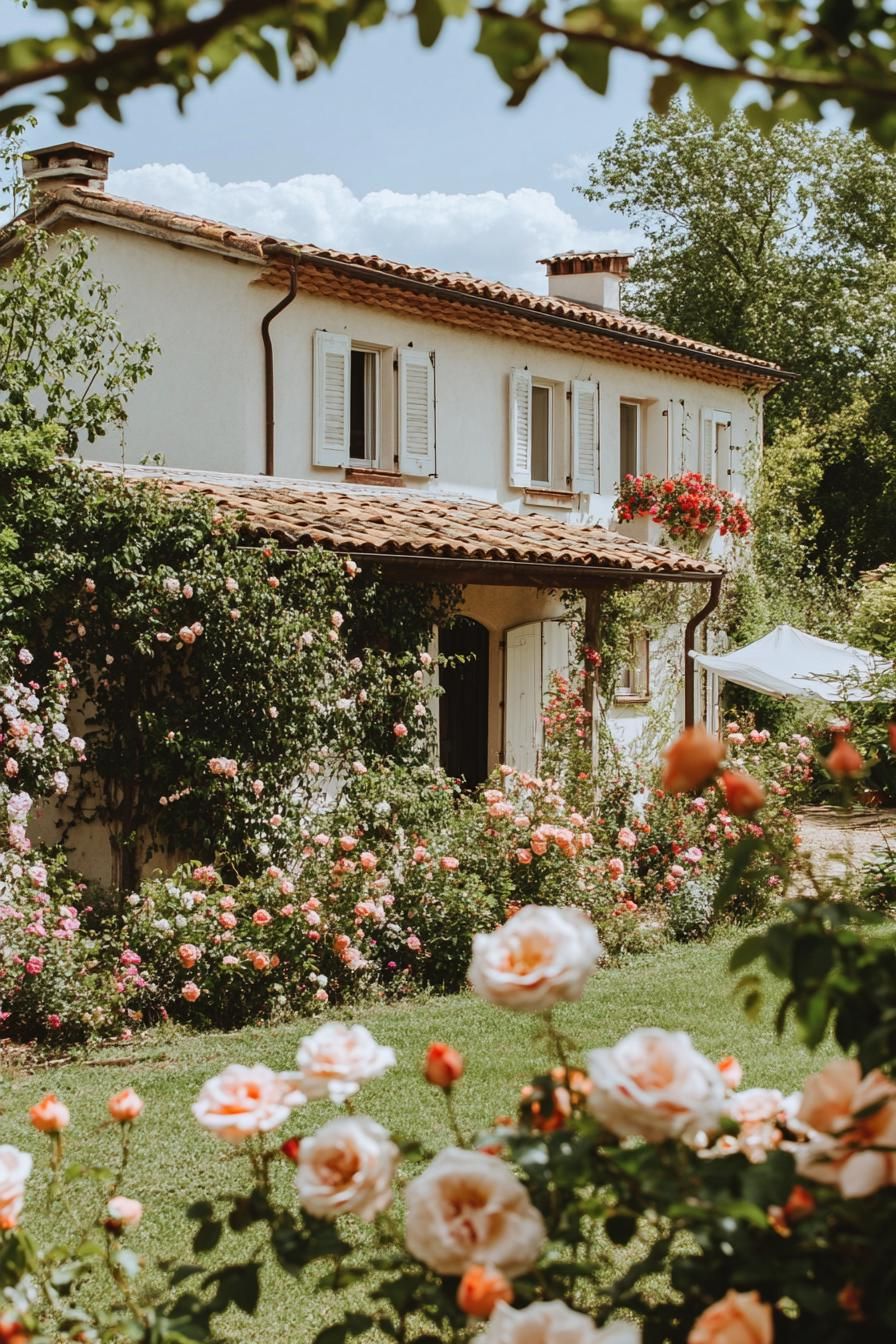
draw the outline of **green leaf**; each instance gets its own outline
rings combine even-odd
[[[570,38],[560,54],[560,58],[564,65],[575,74],[586,86],[596,93],[602,95],[606,93],[609,78],[610,64],[610,46],[596,42],[580,41]]]

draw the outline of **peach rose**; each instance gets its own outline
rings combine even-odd
[[[0,1229],[11,1229],[15,1227],[24,1202],[25,1184],[31,1173],[33,1162],[31,1155],[18,1149],[11,1145],[0,1145]]]
[[[742,1067],[736,1057],[728,1054],[718,1061],[717,1068],[726,1086],[733,1090],[739,1088],[743,1078],[743,1072]]]
[[[694,1048],[690,1038],[685,1032],[668,1032],[655,1027],[633,1030],[613,1047],[594,1050],[586,1057],[592,1086],[586,1104],[599,1121],[619,1137],[637,1135],[652,1143],[673,1137],[691,1137],[699,1131],[716,1129],[725,1101],[725,1083],[716,1066]]]
[[[772,1344],[774,1336],[772,1307],[760,1300],[757,1292],[739,1293],[729,1289],[724,1298],[708,1307],[695,1322],[688,1336],[687,1344]]]
[[[178,951],[178,957],[183,967],[188,970],[194,968],[201,956],[201,950],[195,945],[186,943],[179,946]]]
[[[603,951],[596,930],[588,917],[577,909],[527,905],[492,934],[479,933],[474,936],[472,961],[467,975],[473,990],[481,997],[500,1006],[518,1011],[543,1012],[561,1000],[578,1001]]]
[[[896,1085],[876,1069],[862,1078],[858,1061],[839,1058],[806,1080],[797,1119],[818,1133],[807,1144],[798,1146],[795,1153],[798,1172],[821,1183],[837,1185],[845,1198],[859,1198],[872,1194],[883,1186],[896,1185]]]
[[[457,1292],[457,1302],[459,1307],[466,1315],[478,1318],[489,1318],[499,1302],[511,1303],[514,1295],[511,1283],[504,1275],[491,1267],[475,1264],[468,1267],[461,1279]]]
[[[515,1310],[503,1303],[498,1303],[486,1329],[478,1338],[477,1344],[641,1344],[641,1327],[629,1322],[614,1322],[599,1330],[593,1320],[584,1314],[574,1311],[561,1301],[535,1302],[522,1310]]]
[[[724,771],[721,775],[721,783],[724,791],[727,809],[736,817],[749,817],[762,808],[766,798],[765,792],[761,784],[748,773],[741,771]]]
[[[300,1204],[313,1216],[332,1220],[341,1214],[352,1213],[369,1223],[393,1201],[392,1183],[400,1153],[384,1128],[367,1116],[339,1116],[326,1124],[310,1137],[302,1139],[299,1147],[295,1183]]]
[[[451,1046],[440,1042],[432,1042],[427,1049],[424,1066],[424,1076],[430,1084],[447,1090],[462,1077],[464,1070],[464,1061],[462,1055]]]
[[[57,1098],[55,1094],[50,1093],[45,1095],[40,1101],[29,1109],[29,1118],[33,1127],[43,1133],[56,1134],[65,1129],[70,1123],[70,1112],[66,1105]]]
[[[679,793],[698,788],[713,777],[725,754],[725,748],[719,740],[709,734],[703,726],[698,724],[687,729],[664,750],[665,763],[662,778],[663,788],[672,793]]]
[[[348,1026],[341,1023],[327,1023],[312,1034],[302,1039],[296,1056],[298,1073],[283,1076],[291,1078],[302,1096],[309,1099],[328,1098],[337,1105],[355,1094],[364,1082],[379,1077],[396,1062],[393,1048],[379,1045],[362,1025]]]
[[[107,1111],[113,1120],[120,1123],[127,1123],[136,1120],[144,1109],[144,1100],[131,1088],[127,1088],[122,1091],[110,1097],[107,1102]]]
[[[853,745],[846,740],[842,733],[836,733],[835,738],[835,744],[831,752],[825,759],[824,763],[829,773],[835,778],[842,779],[859,777],[865,771],[865,762],[863,758]]]
[[[200,1124],[226,1142],[237,1144],[250,1137],[274,1129],[288,1118],[292,1105],[301,1104],[300,1096],[290,1076],[277,1074],[264,1065],[246,1066],[233,1064],[226,1067],[221,1073],[206,1081],[191,1109]],[[285,1100],[288,1092],[291,1101]]]
[[[142,1218],[143,1206],[139,1201],[118,1195],[110,1199],[107,1205],[107,1216],[110,1223],[114,1225],[114,1229],[132,1228],[137,1226]]]
[[[472,1264],[488,1264],[512,1277],[528,1270],[535,1264],[546,1240],[542,1217],[532,1204],[525,1188],[501,1158],[451,1147],[442,1151],[406,1189],[405,1241],[410,1253],[439,1274],[460,1275]]]

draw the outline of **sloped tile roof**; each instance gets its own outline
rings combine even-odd
[[[114,196],[87,187],[59,187],[45,197],[38,215],[46,220],[72,212],[102,220],[117,221],[138,231],[169,236],[187,243],[274,264],[267,278],[282,284],[288,259],[321,267],[348,268],[370,280],[423,288],[446,299],[508,306],[524,317],[542,322],[575,324],[583,331],[636,343],[705,364],[713,364],[761,383],[774,383],[791,376],[774,363],[676,334],[654,324],[611,310],[595,307],[554,296],[536,294],[498,282],[480,279],[463,272],[449,272],[387,260],[378,256],[317,247]],[[480,325],[489,327],[488,315],[481,313]]]
[[[245,532],[258,537],[270,537],[288,546],[314,544],[355,555],[463,562],[482,567],[484,576],[507,565],[546,567],[569,574],[569,587],[582,578],[627,577],[690,580],[708,579],[722,574],[721,566],[667,549],[651,546],[599,527],[558,521],[541,515],[518,515],[496,503],[469,497],[382,487],[342,485],[247,476],[243,477],[152,467],[125,467],[126,478],[154,480],[173,496],[194,491],[211,498],[222,510],[241,515]],[[100,464],[102,470],[120,474],[123,468]]]

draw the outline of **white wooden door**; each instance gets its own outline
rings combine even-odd
[[[516,769],[531,774],[536,773],[540,741],[542,676],[541,623],[534,622],[507,630],[505,649],[505,762]]]

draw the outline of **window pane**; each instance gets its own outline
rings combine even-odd
[[[637,475],[639,471],[640,406],[630,403],[620,403],[620,475],[622,480],[628,475]]]
[[[541,484],[551,484],[550,444],[551,440],[551,389],[533,384],[532,391],[532,430],[531,477],[533,482]]]
[[[376,405],[377,355],[373,352],[352,349],[351,354],[350,399],[350,459],[355,461],[376,462]]]

